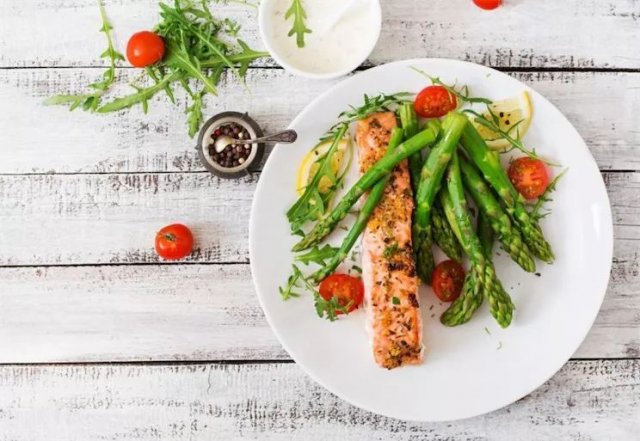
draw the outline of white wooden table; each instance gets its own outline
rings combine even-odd
[[[0,441],[17,440],[368,440],[638,440],[640,430],[640,2],[636,0],[509,0],[500,13],[484,13],[470,5],[470,0],[385,0],[382,37],[368,64],[425,56],[463,59],[497,67],[539,90],[564,112],[586,140],[601,169],[611,197],[616,238],[611,283],[600,314],[586,341],[563,369],[532,395],[490,415],[450,424],[412,424],[377,416],[352,407],[315,384],[289,359],[268,328],[253,291],[248,262],[247,226],[251,200],[260,173],[235,181],[217,179],[202,169],[185,128],[182,97],[176,109],[163,97],[154,100],[146,117],[138,109],[105,117],[41,106],[41,101],[50,95],[80,88],[98,76],[103,43],[95,0],[2,0],[0,15],[0,346]],[[268,61],[248,71],[250,94],[224,78],[219,99],[209,99],[207,114],[245,108],[269,131],[283,127],[314,97],[334,83],[297,79]],[[155,230],[174,220],[194,226],[199,250],[184,263],[160,263],[151,248]],[[156,0],[106,0],[120,48],[132,32],[150,26],[156,21]],[[254,10],[230,5],[219,9],[243,21],[245,40],[259,48]],[[121,83],[135,74],[127,69]]]

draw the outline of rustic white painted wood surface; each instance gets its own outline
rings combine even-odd
[[[640,429],[637,406],[640,395],[640,360],[608,361],[572,361],[541,388],[514,405],[485,416],[454,423],[423,424],[407,423],[363,412],[335,397],[314,383],[294,364],[205,365],[141,366],[133,365],[7,367],[0,372],[0,441],[12,441],[18,439],[81,441],[106,440],[177,440],[181,441],[240,440],[336,440],[345,441],[368,440],[472,441],[557,440],[605,441],[635,440]]]
[[[383,36],[367,65],[411,57],[435,56],[464,59],[502,68],[544,94],[563,111],[584,137],[603,173],[613,206],[616,239],[611,284],[593,329],[571,362],[536,393],[499,412],[453,424],[411,424],[383,418],[355,409],[317,386],[292,364],[269,330],[253,292],[248,265],[246,220],[259,172],[238,181],[220,181],[204,172],[185,132],[183,96],[175,108],[159,96],[145,117],[139,109],[103,117],[41,106],[42,99],[57,93],[78,90],[100,74],[98,57],[104,46],[94,0],[3,0],[0,16],[0,241],[0,364],[0,422],[0,440],[209,440],[213,439],[470,440],[557,439],[634,441],[640,429],[640,191],[640,3],[636,0],[509,0],[504,8],[490,14],[471,7],[468,0],[384,0]],[[218,99],[209,99],[207,113],[245,108],[270,131],[285,126],[308,102],[335,82],[315,82],[292,77],[266,59],[248,72],[249,95],[224,76]],[[160,264],[150,249],[154,230],[176,219],[194,226],[199,250],[183,264]],[[152,25],[156,18],[156,0],[105,0],[121,48],[129,33]],[[259,48],[254,11],[238,5],[219,6],[221,12],[244,21],[244,40]],[[79,363],[75,365],[16,366],[11,363]],[[128,69],[121,73],[121,91],[134,72]]]

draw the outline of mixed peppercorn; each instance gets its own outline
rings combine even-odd
[[[215,143],[219,136],[227,136],[239,140],[250,140],[250,133],[242,126],[236,123],[229,123],[222,125],[215,129],[211,136],[211,142],[209,148],[209,152],[212,159],[221,166],[227,168],[237,167],[246,162],[250,155],[253,147],[251,143],[239,144],[231,144],[226,146],[221,152],[217,152],[215,148]]]

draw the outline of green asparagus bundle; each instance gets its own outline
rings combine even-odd
[[[512,223],[509,216],[504,210],[488,185],[480,175],[476,168],[465,159],[460,157],[460,167],[464,184],[466,189],[470,194],[481,213],[482,217],[486,217],[489,224],[496,234],[504,249],[510,254],[511,258],[527,272],[535,272],[535,262],[528,247],[523,241],[520,232]]]
[[[555,258],[549,244],[545,239],[537,222],[526,209],[523,198],[513,186],[500,163],[498,153],[489,150],[485,142],[472,124],[467,124],[462,135],[461,142],[466,152],[503,201],[507,210],[520,229],[524,240],[535,256],[548,263],[552,263]]]
[[[511,323],[514,306],[509,296],[503,288],[496,274],[491,260],[486,257],[484,249],[473,227],[471,216],[468,210],[460,171],[458,155],[454,150],[447,172],[447,189],[449,202],[446,201],[447,197],[443,197],[445,204],[451,203],[451,209],[454,214],[461,245],[471,261],[471,269],[468,275],[460,297],[454,301],[441,318],[442,323],[448,326],[455,326],[468,321],[484,297],[488,299],[490,306],[490,311],[501,327],[507,327]]]
[[[438,246],[443,250],[448,257],[455,260],[460,261],[462,252],[457,239],[445,217],[437,201],[432,209],[433,231],[433,238]],[[415,135],[419,129],[418,118],[412,103],[405,103],[400,109],[400,118],[406,139]],[[417,152],[409,157],[408,162],[413,192],[415,197],[420,180],[420,175],[423,164],[422,152]],[[438,120],[433,120],[426,124],[430,126],[441,128]]]
[[[345,259],[358,238],[365,228],[369,218],[373,212],[383,195],[391,174],[388,174],[376,183],[371,190],[356,219],[355,222],[344,239],[340,247],[324,266],[315,272],[311,277],[315,283],[319,283],[336,269],[341,262]],[[392,132],[385,156],[389,156],[401,142],[403,138],[403,129],[395,128]]]
[[[381,159],[365,173],[359,179],[336,206],[329,215],[318,221],[310,232],[306,234],[304,238],[293,247],[293,251],[301,251],[318,244],[335,229],[337,225],[348,213],[350,209],[360,197],[381,179],[389,174],[400,162],[416,152],[421,150],[435,141],[437,137],[437,131],[430,127],[420,132],[413,137],[405,141],[396,148],[393,153]]]
[[[441,181],[452,154],[455,150],[463,130],[467,123],[466,117],[456,112],[451,112],[444,119],[442,124],[443,132],[442,136],[427,158],[421,171],[420,181],[416,195],[416,206],[413,225],[413,245],[416,258],[416,266],[418,274],[425,283],[430,284],[433,270],[435,265],[432,250],[433,242],[431,216],[434,199],[441,185]]]

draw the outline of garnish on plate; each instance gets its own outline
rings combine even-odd
[[[303,4],[303,0],[293,0],[289,8],[285,13],[285,20],[288,20],[293,17],[292,27],[288,34],[289,38],[295,34],[297,47],[302,49],[305,45],[305,34],[313,32],[306,25],[307,16]]]

